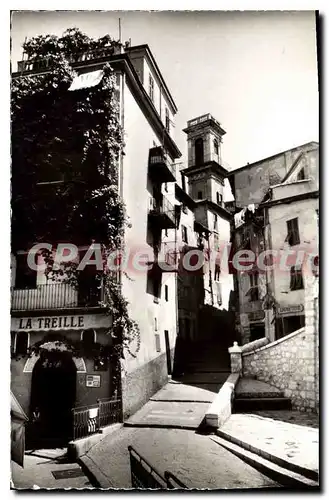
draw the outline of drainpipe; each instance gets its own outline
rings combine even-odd
[[[209,234],[208,236],[208,243],[209,259],[209,283],[211,298],[211,304],[213,307],[214,303],[213,293],[212,280],[212,276],[210,262],[211,262],[210,247],[210,243]]]

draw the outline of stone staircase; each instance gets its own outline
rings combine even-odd
[[[219,388],[226,380],[230,373],[230,361],[227,346],[223,347],[210,342],[206,344],[202,343],[191,347],[186,353],[186,357],[184,365],[184,372],[179,376],[175,378],[185,384],[193,385],[216,392],[218,392]]]
[[[264,382],[249,378],[241,378],[239,381],[235,389],[235,396],[233,406],[233,413],[246,413],[254,411],[269,410],[292,410],[291,399],[284,396],[284,393],[278,389]]]

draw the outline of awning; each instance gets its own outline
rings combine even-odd
[[[79,75],[74,78],[72,83],[68,90],[73,91],[88,88],[93,87],[99,84],[101,81],[103,77],[103,70],[97,70],[92,72],[84,73]]]

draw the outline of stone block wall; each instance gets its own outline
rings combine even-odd
[[[291,397],[293,408],[303,411],[310,411],[318,413],[319,401],[319,349],[318,318],[318,284],[316,280],[307,291],[305,299],[305,327],[265,346],[259,347],[250,352],[242,352],[242,373],[244,377],[255,377],[259,380],[266,382],[282,390],[286,397]]]

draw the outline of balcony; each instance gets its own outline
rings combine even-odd
[[[83,307],[97,307],[102,299],[102,290],[94,287],[85,288],[77,290],[70,285],[59,283],[51,283],[53,284],[39,285],[33,289],[12,289],[11,298],[11,311],[18,311],[69,309]]]
[[[162,147],[155,147],[150,150],[149,157],[149,173],[151,178],[159,183],[172,182],[176,182],[176,167],[174,163],[171,163],[168,157],[165,153]]]
[[[150,226],[159,229],[172,229],[176,227],[176,218],[174,205],[173,205],[164,197],[161,198],[163,199],[157,200],[154,198],[150,198],[149,217]]]
[[[180,253],[176,242],[165,242],[161,244],[161,248],[157,255],[156,252],[153,260],[147,264],[152,265],[152,269],[157,270],[162,273],[169,272],[177,272],[179,263]]]

